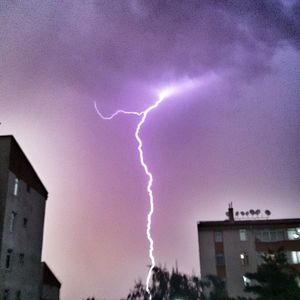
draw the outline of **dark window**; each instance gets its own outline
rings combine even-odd
[[[225,265],[225,261],[224,254],[222,253],[218,254],[216,254],[216,264],[217,266],[221,266]]]
[[[273,241],[277,241],[277,232],[275,230],[271,230],[273,231],[270,231],[270,240]]]
[[[9,249],[8,248],[5,262],[5,266],[6,270],[9,270],[11,267],[11,261],[12,251],[13,250]]]
[[[27,192],[30,193],[31,189],[30,185],[28,183],[27,185]]]
[[[223,240],[222,232],[220,231],[216,231],[215,230],[214,235],[215,242],[222,242]]]
[[[23,218],[23,227],[26,228],[27,228],[28,220],[27,218]]]
[[[24,264],[24,253],[20,253],[19,258],[19,260],[20,264]]]
[[[8,300],[9,298],[9,289],[5,289],[4,294],[4,300]]]
[[[16,300],[21,300],[21,292],[19,289],[16,294]]]
[[[13,211],[12,211],[10,219],[9,227],[9,231],[12,232],[14,231],[15,223],[17,215],[17,213]]]

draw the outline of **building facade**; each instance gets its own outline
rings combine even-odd
[[[42,278],[43,280],[42,285],[42,289],[41,300],[55,300],[59,299],[61,283],[58,280],[45,262],[42,262],[41,266],[42,268]]]
[[[202,279],[208,275],[217,275],[225,281],[227,293],[229,297],[248,296],[244,291],[244,287],[251,282],[244,276],[246,272],[256,272],[258,265],[262,262],[261,255],[270,249],[273,250],[283,247],[289,261],[296,269],[300,270],[300,219],[263,219],[255,216],[251,219],[239,220],[235,220],[232,206],[230,206],[227,214],[229,220],[221,221],[210,221],[198,222],[198,234],[200,258],[200,270]]]
[[[24,300],[38,300],[41,298],[42,282],[42,275],[41,260],[45,207],[48,193],[32,166],[13,136],[0,136],[0,299],[9,300],[9,299]]]

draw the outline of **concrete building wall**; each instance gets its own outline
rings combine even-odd
[[[9,172],[7,201],[4,218],[2,245],[1,266],[4,266],[4,290],[9,289],[11,295],[16,295],[20,290],[23,300],[39,299],[39,289],[41,278],[40,264],[42,248],[45,201],[44,197],[31,188],[27,191],[27,183],[19,179],[18,195],[14,195],[14,184],[17,177],[11,172]],[[8,251],[11,251],[10,255],[11,257],[10,267],[6,269],[6,262]]]
[[[244,287],[243,275],[247,272],[255,272],[257,267],[257,255],[255,249],[255,244],[254,235],[252,231],[241,227],[242,230],[246,230],[246,240],[241,242],[240,237],[240,229],[232,230],[226,230],[223,232],[224,242],[224,248],[226,271],[226,278],[228,294],[233,297],[242,296],[248,295],[243,291]],[[241,259],[242,254],[246,256],[247,263],[246,261]]]
[[[208,275],[215,274],[216,272],[216,263],[214,245],[214,232],[212,231],[200,231],[198,235],[198,239],[200,252],[200,272],[201,278],[203,278]]]
[[[20,296],[22,300],[40,300],[41,272],[40,264],[41,260],[45,208],[45,204],[47,197],[47,192],[28,160],[12,136],[1,136],[0,139],[0,299],[4,299],[4,295],[9,291],[9,299],[18,299]]]
[[[4,218],[5,210],[6,206],[7,190],[8,174],[8,170],[10,150],[10,141],[7,137],[7,139],[0,139],[0,299],[1,297],[1,293],[4,289],[4,273],[1,258],[3,254],[2,246]]]
[[[47,285],[44,284],[42,290],[42,296],[41,300],[59,300],[60,294],[60,290],[59,288],[55,286]]]

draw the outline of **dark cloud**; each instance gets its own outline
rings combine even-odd
[[[208,71],[227,71],[235,73],[242,78],[250,78],[268,69],[270,60],[275,50],[286,42],[296,47],[300,47],[299,22],[299,2],[288,6],[279,1],[248,1],[88,1],[84,2],[76,1],[63,2],[57,1],[45,2],[35,1],[2,5],[1,44],[0,49],[2,58],[1,69],[6,70],[26,85],[31,77],[33,82],[44,80],[62,81],[88,93],[111,93],[111,87],[117,84],[121,89],[136,81],[152,84],[186,76],[198,76]]]

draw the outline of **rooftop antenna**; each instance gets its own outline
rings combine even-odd
[[[175,273],[178,274],[178,262],[176,258],[175,265]]]

